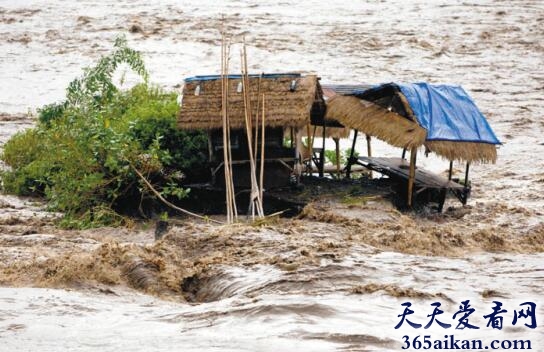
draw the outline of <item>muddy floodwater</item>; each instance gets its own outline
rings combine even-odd
[[[471,166],[472,195],[466,207],[449,198],[443,215],[427,211],[401,213],[385,198],[324,197],[307,206],[296,219],[275,219],[256,224],[212,225],[181,218],[157,241],[153,222],[136,223],[132,228],[104,228],[80,231],[57,229],[54,220],[63,215],[48,212],[39,200],[0,194],[0,351],[296,351],[402,351],[403,336],[431,335],[433,342],[454,334],[456,339],[480,339],[487,345],[493,340],[530,340],[535,352],[544,347],[544,10],[543,1],[320,1],[302,0],[292,3],[277,1],[74,1],[0,0],[0,145],[18,131],[35,125],[34,109],[63,98],[67,84],[87,66],[109,50],[117,34],[125,33],[131,46],[143,52],[152,81],[169,90],[179,89],[184,76],[217,73],[220,68],[220,24],[234,34],[246,34],[251,71],[281,72],[290,71],[318,72],[322,83],[376,83],[394,81],[424,81],[461,84],[471,94],[502,142],[497,164]],[[435,323],[428,329],[415,329],[406,323],[395,330],[406,301],[414,312],[407,319],[425,325],[437,301],[444,313],[435,318],[452,325],[448,330]],[[475,310],[469,321],[481,329],[455,329],[459,320],[452,317],[466,299]],[[513,318],[524,302],[534,302],[535,329],[529,328],[530,318],[521,318],[514,326]],[[503,330],[486,326],[495,301],[503,303]],[[419,155],[420,165],[442,174],[447,169],[447,160]],[[398,157],[399,152],[377,142],[375,154]],[[136,79],[127,72],[123,85],[132,85]],[[455,163],[455,171],[462,174],[464,165]]]

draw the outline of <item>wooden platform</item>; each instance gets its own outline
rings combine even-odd
[[[470,189],[463,185],[433,173],[418,166],[416,169],[414,184],[414,193],[417,194],[427,189],[435,189],[441,192],[441,198],[439,206],[439,210],[441,211],[448,191],[452,191],[460,201],[464,204],[466,203]],[[403,181],[408,181],[409,177],[409,162],[401,158],[367,157],[358,157],[356,163],[371,170],[376,171],[391,178]]]

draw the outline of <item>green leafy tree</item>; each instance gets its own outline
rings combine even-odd
[[[147,72],[140,54],[128,47],[125,39],[121,37],[115,41],[113,53],[101,58],[96,66],[85,69],[83,75],[70,83],[67,90],[67,100],[61,103],[46,105],[39,112],[39,121],[36,127],[16,134],[5,144],[1,158],[9,168],[1,173],[4,191],[21,195],[33,195],[45,197],[52,210],[65,212],[64,226],[81,228],[94,226],[122,224],[127,214],[146,213],[145,208],[152,209],[157,206],[155,197],[135,174],[133,168],[140,170],[164,196],[174,200],[186,197],[190,191],[183,187],[184,182],[190,180],[194,170],[206,170],[206,134],[199,132],[185,132],[176,128],[176,119],[179,109],[175,93],[168,93],[149,85]],[[117,67],[124,62],[143,78],[144,82],[127,91],[121,91],[111,81]]]

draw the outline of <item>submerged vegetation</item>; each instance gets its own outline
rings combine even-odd
[[[66,214],[61,223],[65,227],[81,228],[105,225],[120,225],[126,221],[124,215],[147,214],[154,211],[157,205],[155,196],[138,177],[134,170],[138,170],[160,190],[163,196],[173,200],[186,197],[189,191],[182,185],[190,180],[190,174],[204,170],[206,137],[203,133],[182,131],[176,128],[176,117],[179,109],[176,93],[165,92],[149,84],[147,72],[140,54],[128,47],[125,39],[121,37],[115,41],[113,52],[99,60],[96,66],[84,70],[84,74],[70,83],[67,89],[67,97],[64,102],[48,105],[39,110],[39,119],[37,126],[14,135],[5,145],[0,158],[9,168],[1,172],[3,191],[19,195],[29,195],[45,197],[51,210],[60,211]],[[142,78],[143,82],[126,91],[118,89],[113,82],[113,75],[121,63],[127,65]]]

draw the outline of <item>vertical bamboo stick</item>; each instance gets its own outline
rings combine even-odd
[[[226,146],[226,119],[224,99],[225,99],[225,86],[224,82],[225,62],[225,37],[222,32],[221,53],[221,90],[222,96],[221,100],[222,104],[221,109],[222,121],[223,143],[223,164],[225,183],[226,210],[227,216],[227,223],[231,223],[230,198],[229,194],[228,171],[227,160],[228,158]]]
[[[228,143],[227,145],[228,153],[229,173],[231,201],[232,213],[236,222],[238,219],[238,215],[236,202],[236,198],[234,186],[232,166],[231,134],[230,121],[228,110],[229,84],[229,73],[230,51],[230,39],[226,47],[226,58],[225,75],[226,73],[225,88],[226,97],[225,99],[226,111],[227,133],[227,137]]]
[[[258,154],[258,149],[259,127],[259,123],[260,105],[259,107],[261,92],[261,82],[263,74],[262,72],[259,77],[258,83],[257,94],[257,105],[255,111],[255,128],[254,149],[254,159],[257,160]]]
[[[252,116],[251,101],[249,93],[250,86],[249,83],[249,78],[247,66],[247,55],[245,41],[243,44],[243,49],[241,54],[242,68],[242,80],[244,96],[245,119],[246,129],[246,134],[248,142],[248,147],[250,167],[251,188],[250,201],[251,212],[254,219],[255,209],[258,216],[263,218],[264,214],[262,207],[262,204],[258,187],[256,175],[256,167],[253,153],[252,142],[252,125],[251,127]]]
[[[228,116],[228,72],[229,50],[226,43],[225,35],[222,33],[221,60],[222,107],[223,145],[223,155],[224,157],[223,164],[225,179],[225,192],[227,216],[227,223],[231,223],[237,218],[237,214],[232,175],[232,160],[230,144],[230,126]]]
[[[260,164],[260,181],[259,185],[260,197],[261,203],[263,200],[264,181],[264,177],[265,145],[265,96],[263,93],[262,98],[262,110],[261,133],[261,154],[260,159],[261,157]],[[262,203],[260,207],[263,207]]]

